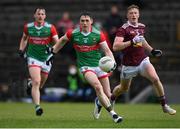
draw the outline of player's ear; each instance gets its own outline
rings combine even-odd
[[[34,19],[36,19],[36,14],[34,14]]]
[[[91,24],[93,24],[93,19],[91,17]]]

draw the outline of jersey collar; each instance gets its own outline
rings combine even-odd
[[[35,20],[34,24],[36,29],[40,29],[44,26],[45,22],[42,23],[41,26],[38,26],[38,24]]]
[[[137,25],[135,25],[131,24],[128,20],[127,23],[129,26],[136,27],[138,27],[138,22]]]
[[[92,31],[92,27],[91,25],[90,31],[86,33],[82,31],[82,27],[80,25],[80,30],[81,34],[83,34],[85,36],[89,35]]]

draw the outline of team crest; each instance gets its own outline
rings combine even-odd
[[[130,35],[136,36],[134,35],[138,34],[133,30],[130,31]]]
[[[38,36],[40,36],[41,31],[37,31]]]
[[[86,43],[88,42],[88,38],[83,38],[83,42]]]
[[[96,38],[93,38],[93,43],[96,43]]]

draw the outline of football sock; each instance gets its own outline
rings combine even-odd
[[[112,106],[111,105],[109,106],[105,109],[109,112],[113,111],[112,110]]]
[[[112,115],[117,114],[113,111],[115,110],[112,110],[108,113],[110,113],[110,115],[114,116]]]
[[[40,105],[35,105],[35,110],[38,111],[36,110],[40,109]]]
[[[164,106],[166,104],[166,100],[165,96],[161,96],[160,95],[159,100],[161,104],[161,106]]]

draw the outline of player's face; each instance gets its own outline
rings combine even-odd
[[[88,16],[86,16],[82,15],[80,18],[80,25],[82,29],[82,31],[89,32],[91,28],[92,23],[93,23],[92,19]]]
[[[137,8],[133,8],[129,10],[128,9],[127,16],[128,20],[131,24],[136,25],[138,23],[139,15],[139,10]]]
[[[35,21],[37,21],[39,23],[43,23],[46,17],[46,14],[44,9],[37,9],[34,15]]]

